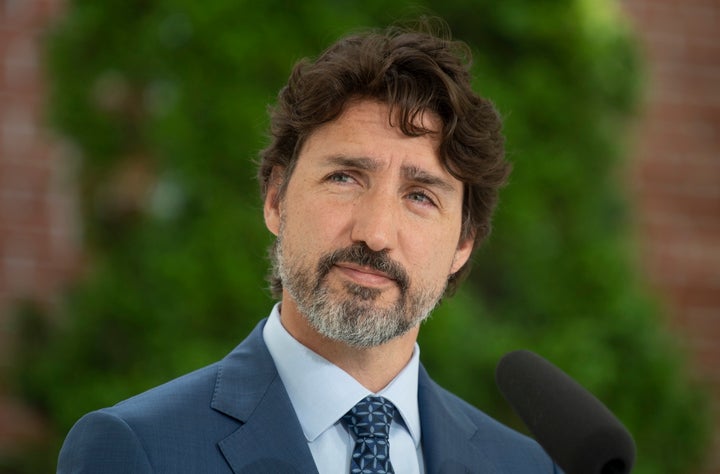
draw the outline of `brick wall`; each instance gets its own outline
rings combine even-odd
[[[59,10],[61,2],[57,0],[1,0],[0,5],[0,451],[11,449],[14,445],[39,436],[42,432],[42,422],[17,399],[9,398],[2,374],[12,362],[11,356],[13,327],[9,310],[10,302],[20,298],[31,298],[50,305],[59,287],[67,278],[77,254],[76,224],[72,218],[74,206],[70,184],[66,180],[71,177],[71,170],[58,145],[43,127],[44,114],[42,72],[38,48],[39,42],[48,22]]]
[[[642,118],[636,138],[631,165],[632,196],[636,205],[637,228],[642,246],[642,260],[647,276],[665,302],[671,325],[689,350],[696,373],[700,379],[708,382],[714,391],[716,401],[716,426],[720,427],[720,0],[624,0],[622,4],[639,37],[647,62],[649,84]],[[720,474],[720,437],[716,436],[712,458],[706,472]]]
[[[720,408],[720,37],[720,2],[716,0],[624,0],[621,4],[634,24],[649,64],[649,88],[631,162],[631,190],[637,209],[637,225],[642,248],[642,261],[649,280],[666,302],[670,323],[689,348],[697,375],[713,384]],[[79,254],[71,164],[59,143],[43,128],[43,85],[38,43],[49,20],[62,9],[62,0],[0,0],[0,8],[0,452],[19,440],[31,438],[41,432],[41,421],[28,412],[19,401],[9,398],[1,373],[13,361],[9,358],[12,336],[7,309],[11,299],[28,296],[50,304],[63,282],[67,280]],[[720,456],[716,455],[706,473],[720,473]],[[720,439],[714,452],[720,453]]]

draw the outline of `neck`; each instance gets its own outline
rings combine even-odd
[[[345,371],[371,392],[376,393],[383,389],[398,375],[411,359],[419,327],[415,327],[405,334],[379,346],[364,348],[350,346],[345,343],[329,339],[318,333],[308,323],[305,317],[300,313],[292,300],[284,298],[281,307],[281,321],[285,329],[299,342]]]

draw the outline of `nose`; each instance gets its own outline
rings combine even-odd
[[[353,221],[351,237],[354,243],[362,242],[373,251],[391,250],[396,246],[399,226],[397,205],[391,196],[379,191],[369,191],[354,204],[353,211]]]

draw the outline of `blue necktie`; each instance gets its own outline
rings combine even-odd
[[[369,396],[356,404],[342,419],[355,438],[355,445],[350,464],[350,474],[394,474],[389,455],[389,435],[390,425],[395,414],[395,406],[383,397]]]

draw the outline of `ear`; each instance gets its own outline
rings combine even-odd
[[[279,234],[281,218],[280,201],[280,190],[282,179],[283,169],[279,167],[274,167],[270,177],[264,203],[264,218],[266,226],[270,232],[277,236]]]
[[[472,253],[474,245],[474,232],[473,234],[460,241],[454,255],[450,273],[451,275],[457,272],[461,268],[465,265],[469,258]]]

